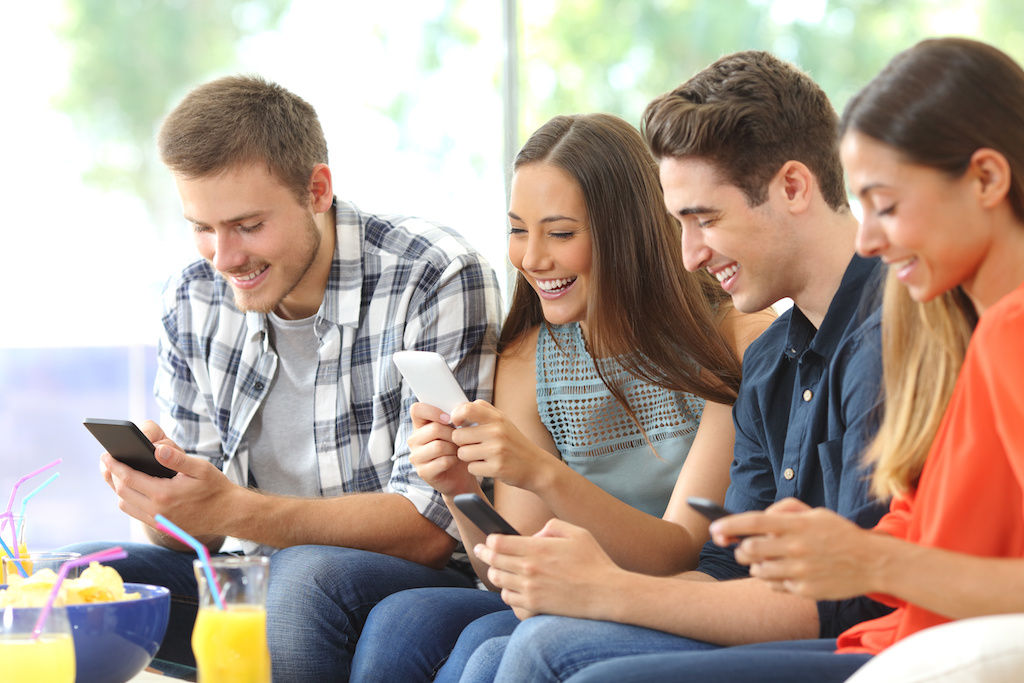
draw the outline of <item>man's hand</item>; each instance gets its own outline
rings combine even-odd
[[[585,618],[608,618],[608,611],[603,608],[602,596],[613,596],[619,592],[615,580],[629,574],[613,563],[588,530],[553,518],[536,535],[527,537],[491,534],[485,543],[473,548],[476,556],[489,565],[488,580],[501,590],[502,598],[522,620],[539,613]]]
[[[222,536],[216,525],[223,515],[225,508],[224,499],[237,487],[228,481],[222,472],[205,459],[187,455],[174,442],[167,438],[162,429],[152,421],[145,421],[140,428],[154,444],[156,461],[178,473],[172,478],[151,477],[116,460],[106,452],[100,457],[101,472],[106,482],[116,493],[120,510],[151,527],[155,524],[155,514],[162,514],[194,536]]]
[[[418,475],[428,484],[443,495],[448,496],[478,491],[477,478],[469,472],[468,466],[457,457],[457,446],[452,440],[452,434],[455,430],[449,417],[437,408],[423,403],[414,403],[410,412],[414,429],[407,443],[410,449],[410,462],[416,469]]]

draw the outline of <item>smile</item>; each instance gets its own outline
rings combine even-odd
[[[269,264],[266,264],[258,268],[242,275],[230,275],[228,276],[231,282],[237,286],[244,288],[252,286],[256,284],[256,280],[266,272],[269,268]]]
[[[577,280],[576,276],[569,278],[564,278],[541,280],[535,280],[538,289],[538,293],[542,298],[549,299],[557,298],[563,295],[571,289]]]

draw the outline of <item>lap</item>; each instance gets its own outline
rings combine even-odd
[[[621,657],[587,666],[567,680],[573,683],[638,683],[655,680],[692,681],[702,683],[798,683],[805,682],[824,683],[844,681],[870,659],[870,655],[834,654],[835,639],[816,640],[771,642],[701,651],[681,652],[669,652]]]

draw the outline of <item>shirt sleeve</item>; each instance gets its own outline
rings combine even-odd
[[[436,351],[445,358],[470,401],[478,399],[491,400],[492,396],[501,303],[496,278],[492,270],[480,256],[466,254],[454,260],[443,272],[437,282],[420,283],[419,303],[410,307],[410,316],[405,329],[404,348]],[[409,461],[408,439],[412,431],[410,409],[415,400],[410,389],[403,381],[401,421],[394,444],[394,463],[387,490],[406,496],[422,514],[457,539],[457,529],[440,494],[420,478]]]
[[[730,482],[725,499],[725,507],[736,512],[764,509],[774,502],[776,495],[776,488],[772,466],[766,455],[765,428],[757,407],[757,395],[749,386],[741,385],[739,394],[733,408],[733,417],[735,433],[734,459],[730,469]],[[735,561],[733,549],[729,547],[723,548],[709,541],[702,548],[697,570],[719,580],[749,577],[749,569]],[[753,355],[748,351],[747,360]]]

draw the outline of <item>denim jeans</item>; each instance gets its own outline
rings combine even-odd
[[[431,586],[473,586],[473,581],[467,574],[452,568],[437,570],[392,556],[340,547],[307,545],[282,549],[271,556],[271,571],[267,602],[267,635],[275,683],[287,683],[291,681],[348,680],[354,650],[368,612],[384,597],[404,589]],[[129,558],[112,563],[126,581],[166,585],[172,590],[172,615],[159,657],[182,663],[192,662],[190,640],[196,612],[197,590],[191,564],[194,554],[179,553],[147,544],[124,544]],[[85,553],[106,547],[112,544],[83,544],[67,549]]]
[[[467,662],[461,680],[473,682],[492,681],[561,681],[587,666],[607,659],[648,653],[707,650],[718,646],[654,630],[613,622],[540,615],[522,621],[509,637],[494,638],[481,644]]]
[[[428,681],[434,680],[443,665],[446,672],[461,671],[463,662],[453,667],[446,664],[457,642],[461,645],[464,641],[460,637],[466,627],[493,613],[514,615],[497,594],[489,591],[463,588],[423,588],[402,591],[385,598],[372,609],[365,623],[352,663],[352,681],[360,683],[378,682],[382,683]],[[464,651],[467,657],[475,645]]]
[[[586,667],[567,680],[571,683],[646,683],[650,681],[691,681],[698,683],[842,683],[872,657],[866,654],[834,654],[835,639],[771,642],[741,646],[720,648],[708,651],[663,653],[616,658]]]

